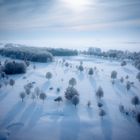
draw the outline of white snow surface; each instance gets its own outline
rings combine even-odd
[[[55,62],[49,63],[31,63],[27,70],[27,74],[13,75],[9,77],[15,79],[15,84],[13,87],[9,86],[5,87],[3,86],[0,90],[0,140],[6,140],[4,139],[13,140],[140,140],[140,127],[136,120],[128,116],[121,114],[119,110],[119,105],[122,104],[127,108],[134,109],[136,108],[131,104],[131,98],[136,95],[140,98],[140,84],[136,78],[136,75],[139,71],[130,64],[129,64],[124,67],[120,67],[120,62],[116,61],[111,61],[102,59],[86,57],[77,56],[75,57],[65,57],[66,61],[72,64],[73,68],[68,68],[57,62],[62,59],[62,57],[56,57]],[[26,83],[35,81],[34,87],[38,87],[47,94],[47,98],[43,103],[39,98],[34,101],[29,97],[26,97],[23,103],[19,97],[20,92],[24,91],[24,86]],[[77,81],[77,85],[75,87],[78,91],[80,95],[80,103],[76,108],[72,103],[67,101],[64,96],[65,91],[68,86],[68,82],[71,77],[75,77]],[[104,94],[102,101],[104,105],[103,108],[106,112],[106,115],[102,119],[99,115],[99,108],[97,105],[97,99],[95,95],[96,90],[100,86],[103,88]],[[96,65],[98,71],[96,71],[92,77],[88,75],[86,69],[82,72],[77,71],[76,66],[80,64],[80,60],[83,60],[83,66],[88,68],[92,67],[93,69]],[[125,84],[127,80],[126,79],[122,85],[119,81],[121,76],[126,77],[124,76],[129,75],[129,80],[135,83],[135,86],[130,89],[130,91],[126,90]],[[112,70],[116,70],[118,73],[118,77],[113,87],[110,76]],[[53,101],[58,96],[63,96],[63,102],[59,104]],[[53,78],[48,81],[45,77],[47,71],[52,72]],[[90,99],[91,103],[91,107],[89,108],[87,107],[87,103]],[[61,89],[59,93],[55,92],[58,87]],[[37,65],[36,66],[36,70],[33,69],[33,64]],[[53,91],[49,90],[50,86],[54,88]],[[137,110],[140,110],[140,106],[137,106]],[[24,75],[28,78],[23,79]],[[1,58],[2,61],[6,58]],[[61,79],[65,79],[62,81]]]

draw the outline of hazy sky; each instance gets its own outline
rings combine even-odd
[[[140,50],[140,0],[0,0],[0,42],[9,42],[33,45],[38,46],[60,47],[79,48],[84,48],[92,46],[100,47],[105,50],[110,49],[125,49],[137,51]]]

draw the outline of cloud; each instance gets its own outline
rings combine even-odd
[[[68,0],[0,0],[0,40],[3,35],[5,39],[10,38],[25,38],[28,36],[28,38],[32,37],[32,39],[36,37],[44,38],[50,36],[55,38],[56,36],[59,38],[61,34],[62,39],[68,34],[75,37],[75,33],[79,37],[83,36],[92,39],[93,37],[101,40],[106,37],[110,38],[110,36],[115,38],[119,38],[121,37],[126,39],[128,37],[127,42],[131,38],[138,38],[138,35],[140,35],[140,2],[139,0],[86,0],[82,2],[81,6],[77,3],[69,5]],[[89,42],[85,38],[85,42]],[[79,2],[82,0],[78,0]],[[82,6],[82,8],[79,7]]]

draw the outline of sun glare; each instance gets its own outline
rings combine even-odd
[[[63,1],[67,6],[68,7],[74,10],[78,10],[76,11],[80,10],[83,10],[84,8],[89,2],[88,0],[63,0]]]

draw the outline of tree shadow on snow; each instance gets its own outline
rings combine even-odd
[[[101,120],[101,127],[103,135],[105,140],[112,140],[112,130],[113,126],[112,128],[112,122],[111,117],[110,117],[108,108],[105,102],[106,101],[102,101],[102,102],[104,106],[103,107],[106,112],[106,116],[105,114],[104,118],[100,118]]]
[[[20,117],[20,122],[24,123],[23,124],[27,123],[27,122],[31,116],[35,108],[36,104],[35,102],[32,102],[25,110],[22,114],[21,119]]]
[[[11,124],[11,120],[12,122],[16,116],[21,112],[25,105],[25,102],[22,102],[20,101],[16,103],[6,115],[3,121],[1,126],[7,126],[10,122]]]
[[[81,72],[76,75],[78,75],[78,79],[81,80],[85,79],[84,78],[84,74],[85,73]]]
[[[32,127],[36,127],[35,126],[42,116],[43,110],[43,109],[42,105],[38,105],[40,106],[36,107],[32,114],[28,123],[29,129],[34,128]]]
[[[131,74],[135,73],[131,70],[125,67],[123,67],[123,69],[126,73]]]
[[[47,91],[50,85],[50,81],[48,80],[42,85],[41,89],[44,91]]]
[[[97,86],[97,84],[95,78],[94,79],[91,75],[89,78],[89,80],[90,82],[94,91],[96,90]]]
[[[8,94],[8,92],[4,93],[3,91],[1,94],[0,92],[0,101],[4,100]]]
[[[60,140],[77,140],[79,135],[80,129],[80,119],[77,112],[77,108],[76,108],[70,104],[65,104],[63,110],[65,114],[60,123]]]
[[[121,83],[118,82],[120,81],[115,81],[115,83],[116,84],[112,85],[115,92],[115,94],[116,92],[118,96],[122,96],[122,95],[126,94],[126,87]]]

